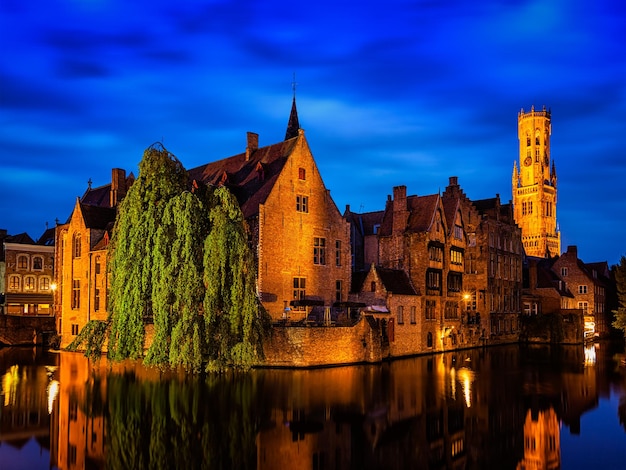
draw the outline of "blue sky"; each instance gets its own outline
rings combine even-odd
[[[109,0],[1,0],[0,9],[0,225],[12,234],[26,231],[36,239],[56,219],[65,221],[90,178],[95,186],[109,183],[113,166],[136,172],[144,149],[159,140],[188,168],[245,151],[246,131],[258,132],[261,146],[283,140],[291,104],[293,75],[295,71],[299,118],[324,179],[341,212],[348,203],[354,211],[379,211],[395,185],[406,185],[409,194],[431,194],[444,189],[453,175],[472,200],[500,196],[505,203],[511,199],[512,163],[518,158],[517,115],[521,108],[548,106],[552,112],[551,156],[556,163],[558,179],[557,217],[562,233],[562,249],[577,244],[581,260],[617,262],[626,250],[626,8],[623,2],[600,0],[503,1],[425,0],[279,2],[270,0],[185,2]]]

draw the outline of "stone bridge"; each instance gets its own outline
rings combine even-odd
[[[39,345],[43,345],[46,338],[56,334],[56,326],[55,317],[49,316],[26,316],[0,315],[0,346]]]

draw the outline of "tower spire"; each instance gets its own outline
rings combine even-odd
[[[284,140],[288,140],[298,136],[298,131],[300,128],[296,104],[296,89],[295,72],[294,75],[292,85],[293,94],[292,105],[290,115]]]

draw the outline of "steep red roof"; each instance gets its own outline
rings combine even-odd
[[[191,181],[195,180],[208,185],[217,186],[224,185],[235,195],[246,218],[257,215],[259,206],[265,202],[295,145],[297,137],[251,151],[248,159],[246,161],[246,152],[197,167],[188,171],[189,177]]]

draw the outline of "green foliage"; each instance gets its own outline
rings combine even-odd
[[[265,332],[266,316],[256,294],[256,268],[251,250],[248,245],[247,232],[243,215],[235,198],[227,189],[222,187],[214,191],[217,201],[210,211],[211,230],[204,244],[204,281],[206,288],[204,300],[205,326],[209,341],[209,359],[208,370],[220,370],[226,367],[249,368],[258,357],[262,357],[262,340]]]
[[[109,250],[110,258],[108,265],[111,273],[110,303],[111,321],[111,329],[109,343],[109,356],[114,359],[137,358],[143,355],[144,329],[144,318],[152,317],[152,282],[154,271],[154,260],[153,255],[157,230],[161,225],[165,209],[169,200],[185,190],[188,178],[185,170],[180,162],[159,144],[146,149],[139,167],[139,177],[131,187],[120,206]]]
[[[128,192],[119,209],[109,250],[110,256],[108,265],[111,277],[109,304],[110,318],[109,357],[116,360],[141,358],[144,350],[145,322],[152,320],[154,324],[154,337],[145,357],[146,364],[180,366],[190,371],[200,372],[205,363],[208,369],[221,371],[228,367],[247,368],[263,357],[262,342],[269,320],[256,295],[256,269],[253,253],[249,246],[246,224],[236,198],[225,188],[196,187],[192,193],[187,190],[188,176],[180,162],[161,145],[147,148],[141,161],[139,177]]]
[[[622,256],[618,265],[612,266],[616,284],[618,301],[618,308],[613,311],[615,318],[613,325],[616,329],[622,330],[626,339],[626,256]]]
[[[105,340],[107,331],[109,326],[108,322],[95,320],[90,320],[83,328],[75,339],[65,348],[69,351],[75,351],[84,349],[86,356],[92,359],[100,359],[102,352],[102,347]]]

